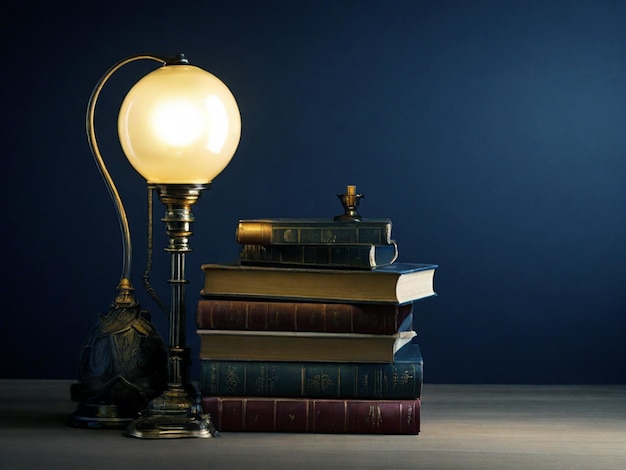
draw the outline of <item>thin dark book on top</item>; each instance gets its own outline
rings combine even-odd
[[[392,244],[391,235],[392,224],[390,219],[384,218],[378,219],[374,218],[368,219],[341,221],[319,218],[276,218],[272,219],[258,219],[240,220],[236,232],[236,242],[242,245],[271,245],[344,244]]]

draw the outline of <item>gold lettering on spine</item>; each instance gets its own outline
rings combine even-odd
[[[260,366],[260,369],[259,374],[256,379],[255,389],[257,393],[262,394],[263,394],[264,390],[264,383],[266,375],[266,370],[265,366]]]
[[[324,393],[329,387],[333,385],[333,381],[326,373],[321,372],[318,374],[314,374],[307,382],[307,389],[311,392],[318,394]]]
[[[276,391],[276,368],[274,367],[269,367],[268,370],[267,385],[268,383],[267,393],[271,395],[274,395]]]
[[[368,373],[364,373],[362,377],[362,383],[365,390],[367,390],[369,387],[369,375]]]
[[[399,385],[406,385],[414,376],[407,370],[405,370],[400,374],[399,375],[397,369],[394,369],[393,378],[393,384],[394,388]]]
[[[382,411],[379,405],[369,405],[369,412],[366,418],[366,423],[372,428],[379,430],[380,425],[383,421],[382,416]]]
[[[410,426],[413,420],[413,406],[411,405],[410,404],[407,410],[407,425],[409,425]],[[400,406],[402,407],[402,403]]]
[[[225,378],[225,392],[232,393],[236,391],[240,384],[240,380],[237,372],[237,368],[233,366],[228,366],[226,371]]]

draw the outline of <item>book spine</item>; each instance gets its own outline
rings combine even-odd
[[[416,435],[420,430],[420,400],[344,400],[322,399],[284,399],[268,397],[260,398],[236,397],[202,397],[203,412],[209,413],[218,430],[224,432],[279,432],[377,434]]]
[[[382,363],[393,362],[396,352],[406,345],[412,342],[416,335],[415,331],[407,331],[391,335],[371,335],[332,333],[278,332],[258,332],[226,330],[197,330],[200,341],[199,359],[226,360],[248,360],[294,362],[367,362]]]
[[[373,399],[409,399],[420,398],[423,384],[423,364],[420,356],[409,362],[398,362],[382,364],[368,363],[310,363],[259,361],[201,360],[200,392],[204,395],[261,397],[266,396],[292,398],[350,398]]]
[[[196,323],[200,329],[246,330],[255,331],[296,331],[375,334],[394,334],[403,328],[412,329],[412,303],[401,305],[381,304],[356,304],[266,301],[202,298],[197,302]]]
[[[396,262],[376,269],[323,269],[299,267],[287,267],[253,266],[237,264],[202,264],[201,268],[204,273],[204,284],[200,292],[202,296],[215,298],[264,299],[287,300],[299,302],[358,303],[401,305],[434,295],[434,276],[436,265]]]
[[[385,245],[357,245],[339,244],[305,245],[256,245],[246,244],[242,246],[240,253],[240,260],[242,264],[254,265],[285,266],[298,266],[324,268],[343,268],[370,269],[391,264],[397,259],[398,253],[397,244],[393,242]]]
[[[391,244],[391,221],[387,219],[375,220],[370,219],[359,222],[326,222],[308,223],[296,220],[290,222],[280,221],[246,220],[239,221],[236,233],[236,242],[242,245],[250,244],[254,245],[307,244],[321,244],[325,243],[338,244]]]

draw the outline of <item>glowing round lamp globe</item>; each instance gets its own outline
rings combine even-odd
[[[144,77],[129,91],[122,104],[118,119],[118,133],[123,150],[132,166],[151,184],[209,184],[230,162],[239,143],[241,131],[241,118],[235,98],[223,82],[210,73],[192,65],[167,65],[155,70]]]

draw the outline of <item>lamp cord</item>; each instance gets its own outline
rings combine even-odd
[[[135,55],[122,60],[114,65],[103,75],[94,88],[90,97],[87,109],[86,118],[86,128],[89,145],[98,168],[104,180],[117,212],[120,228],[122,233],[123,255],[123,266],[121,279],[130,282],[131,271],[132,249],[129,225],[127,215],[120,196],[111,176],[107,169],[99,149],[97,142],[95,130],[95,110],[98,97],[104,85],[111,76],[119,69],[123,66],[131,62],[142,59],[149,59],[163,63],[167,63],[167,59],[158,56],[150,55]]]
[[[145,270],[143,276],[143,280],[144,288],[148,294],[164,313],[169,317],[169,309],[160,298],[150,283],[149,278],[152,266],[153,246],[153,191],[155,186],[148,183],[147,202],[147,257]]]

